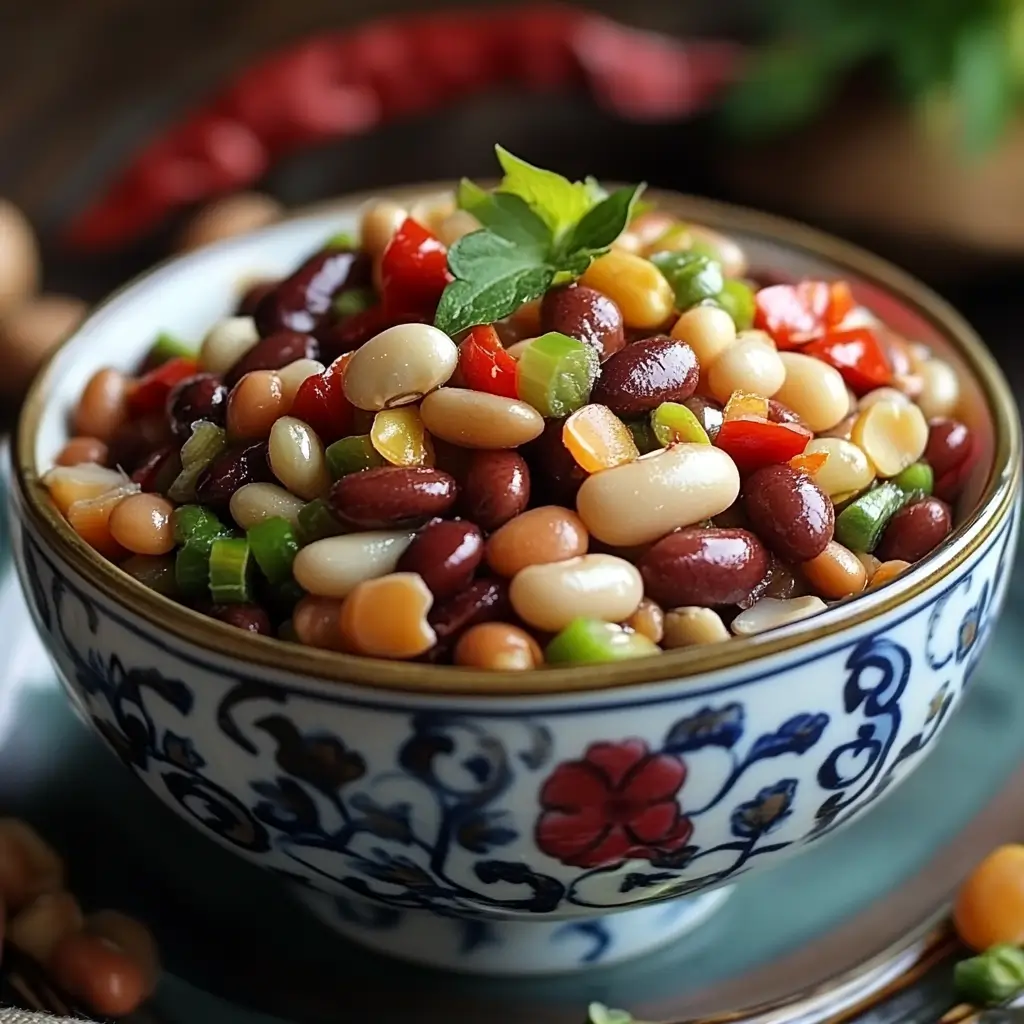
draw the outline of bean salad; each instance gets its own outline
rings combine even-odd
[[[198,347],[161,334],[135,376],[103,368],[88,381],[73,416],[72,435],[43,480],[52,500],[85,542],[155,591],[244,630],[335,651],[497,670],[612,661],[762,633],[892,580],[941,544],[953,526],[952,506],[974,461],[971,430],[957,418],[961,384],[952,366],[860,307],[842,279],[759,283],[736,241],[643,203],[641,185],[608,191],[531,166],[498,147],[504,178],[493,192],[464,180],[454,195],[405,208],[385,199],[364,209],[359,237],[332,236],[286,278],[248,286],[234,314],[213,325]]]

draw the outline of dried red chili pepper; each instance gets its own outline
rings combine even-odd
[[[733,460],[741,473],[748,473],[769,465],[786,462],[803,452],[812,436],[810,432],[794,425],[778,424],[764,420],[742,419],[734,419],[723,422],[714,441],[715,446],[726,452]]]
[[[840,372],[847,384],[856,394],[861,395],[876,388],[890,384],[893,377],[893,372],[880,340],[874,331],[869,328],[859,328],[845,331],[833,332],[805,346],[802,351],[823,360]]]

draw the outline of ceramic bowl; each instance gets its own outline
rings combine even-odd
[[[841,276],[851,281],[860,300],[907,335],[935,346],[964,375],[964,415],[976,433],[979,454],[956,531],[941,548],[897,581],[801,623],[758,637],[618,665],[503,675],[345,657],[244,634],[171,603],[134,582],[79,541],[50,503],[38,480],[66,438],[66,420],[85,379],[100,366],[135,367],[159,328],[195,339],[231,308],[244,281],[283,275],[332,233],[355,226],[359,197],[162,265],[105,302],[55,356],[28,397],[15,442],[14,553],[34,619],[74,706],[157,797],[218,843],[292,881],[303,900],[345,936],[400,956],[453,969],[505,973],[566,970],[636,955],[691,928],[719,904],[734,881],[780,862],[849,823],[915,769],[953,713],[1003,600],[1015,539],[1021,455],[1018,422],[1009,390],[991,357],[958,316],[919,284],[866,253],[794,224],[679,196],[661,195],[664,207],[732,234],[747,248],[753,267],[793,276]]]

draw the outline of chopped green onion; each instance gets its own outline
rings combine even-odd
[[[246,538],[228,537],[213,541],[209,559],[209,586],[211,595],[216,603],[247,603],[252,600],[250,569],[250,547]]]
[[[904,505],[906,498],[904,491],[891,481],[886,481],[877,487],[861,495],[853,501],[840,513],[835,522],[835,539],[844,546],[856,552],[871,552],[877,546],[890,520]]]
[[[291,525],[286,519],[279,517],[271,517],[249,528],[246,535],[254,559],[268,581],[273,584],[282,584],[292,579],[292,563],[299,549],[299,545],[294,531]]]
[[[353,435],[334,442],[325,450],[330,472],[335,480],[352,473],[384,465],[385,461],[373,446],[370,435]]]
[[[120,565],[123,570],[150,589],[169,597],[177,597],[179,592],[175,571],[175,560],[167,556],[151,556],[133,555]]]
[[[647,656],[659,653],[661,649],[643,634],[627,631],[618,625],[593,619],[577,618],[552,639],[546,649],[545,656],[547,663],[593,664]]]
[[[342,292],[332,301],[332,307],[335,314],[340,317],[350,316],[364,311],[375,305],[377,301],[376,292],[371,288],[353,288]]]
[[[654,434],[661,445],[666,446],[671,444],[684,442],[689,443],[710,444],[710,440],[704,428],[694,413],[682,403],[664,402],[651,412],[651,426]]]
[[[171,518],[172,529],[175,543],[180,545],[196,537],[206,536],[215,537],[227,533],[227,528],[206,506],[194,505],[181,505],[174,509]]]
[[[933,492],[934,480],[933,470],[927,462],[919,461],[906,468],[896,476],[892,478],[892,483],[908,494],[921,495],[929,495]]]
[[[980,955],[957,963],[954,970],[954,983],[958,994],[966,1001],[977,1006],[993,1005],[1006,1001],[1024,989],[1024,951],[1010,944],[1000,944],[990,948]]]
[[[735,324],[737,331],[748,330],[753,326],[755,311],[755,292],[747,282],[736,279],[728,279],[724,281],[722,290],[711,301],[730,314]]]
[[[626,421],[626,425],[630,431],[641,455],[657,450],[663,447],[656,436],[649,419]]]
[[[174,358],[194,358],[197,353],[195,346],[190,345],[185,342],[166,332],[161,332],[158,336],[150,350],[147,362],[154,366],[160,365],[169,361]]]
[[[549,332],[535,339],[523,352],[518,364],[518,386],[520,398],[547,418],[564,418],[586,404],[599,371],[598,357],[592,347],[558,332]]]
[[[325,242],[324,249],[341,249],[352,250],[357,248],[357,244],[353,235],[348,232],[342,231],[334,234]]]
[[[317,540],[339,535],[346,532],[342,524],[336,519],[327,503],[322,499],[314,499],[299,510],[297,517],[298,538],[303,545],[312,543]]]
[[[206,468],[226,447],[226,433],[222,428],[208,421],[198,421],[192,425],[192,433],[181,449],[182,471],[168,489],[168,497],[179,504],[194,501],[196,483],[200,475]]]
[[[178,549],[175,561],[175,578],[180,593],[186,597],[201,597],[207,595],[209,584],[210,554],[216,537],[203,535],[189,540]]]
[[[688,309],[707,299],[714,299],[722,292],[725,281],[721,264],[705,255],[691,251],[663,251],[652,255],[649,260],[661,271],[675,292],[677,307],[682,310]]]

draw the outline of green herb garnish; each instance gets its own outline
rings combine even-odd
[[[980,955],[957,963],[954,970],[954,981],[957,992],[962,998],[977,1006],[986,1006],[1000,1003],[1013,997],[1024,988],[1024,952],[1011,944],[1000,944],[990,948]]]

